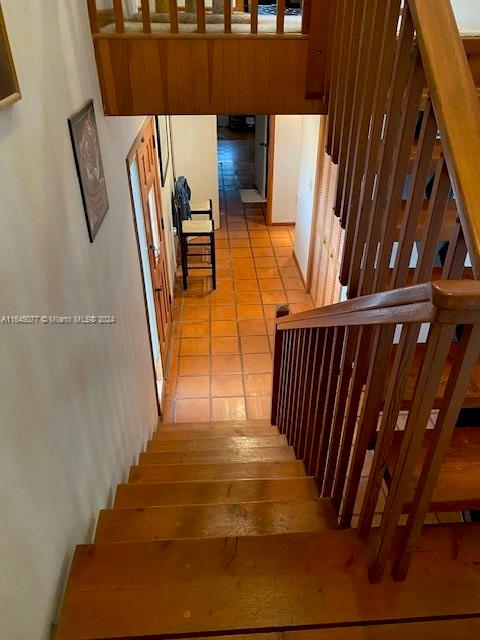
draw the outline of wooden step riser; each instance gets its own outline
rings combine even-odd
[[[273,436],[263,436],[221,437],[204,439],[200,438],[185,440],[151,440],[147,446],[147,452],[178,451],[186,452],[189,451],[198,451],[219,449],[225,451],[236,451],[244,449],[267,447],[287,446],[287,441],[284,435],[275,435]]]
[[[263,479],[255,480],[179,482],[124,484],[118,486],[114,506],[116,508],[134,508],[155,506],[204,504],[229,504],[241,502],[273,501],[312,500],[319,498],[314,478],[292,478],[271,480]]]
[[[81,546],[76,550],[56,640],[77,640],[91,638],[131,638],[191,634],[233,633],[237,631],[282,630],[293,627],[353,625],[394,622],[404,619],[423,620],[480,615],[479,525],[453,526],[425,527],[406,583],[395,583],[388,577],[380,584],[370,584],[367,577],[369,550],[353,531],[328,531],[323,533],[241,538],[110,544]]]
[[[189,481],[251,479],[305,477],[305,469],[302,461],[289,461],[285,462],[233,463],[191,464],[151,465],[133,466],[130,471],[129,482]]]
[[[158,425],[157,433],[160,434],[172,431],[177,431],[194,430],[200,432],[213,429],[214,431],[225,429],[246,429],[263,427],[263,428],[272,426],[269,420],[232,420],[234,421],[211,422],[197,423],[193,422],[177,423],[164,423],[160,422]]]
[[[139,509],[119,509],[105,510],[100,513],[95,539],[97,543],[202,538],[256,536],[325,531],[336,526],[335,513],[328,501],[312,501],[280,502],[257,502],[222,505],[203,505],[154,507]]]
[[[245,449],[236,451],[208,450],[195,452],[171,452],[141,453],[139,459],[139,465],[170,464],[182,464],[213,463],[217,462],[224,463],[253,462],[295,461],[295,454],[293,448],[286,446],[279,447],[269,447]]]

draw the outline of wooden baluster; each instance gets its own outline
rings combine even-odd
[[[179,29],[178,24],[178,11],[177,0],[170,0],[169,6],[170,12],[170,31],[173,33],[178,33]]]
[[[333,134],[335,111],[335,106],[337,99],[337,93],[340,80],[340,72],[339,65],[341,48],[341,44],[343,33],[343,22],[346,9],[346,0],[338,0],[335,4],[335,25],[332,48],[329,87],[328,114],[328,124],[326,150],[329,155],[332,155]]]
[[[434,489],[437,482],[442,462],[447,451],[465,395],[472,371],[480,353],[480,325],[469,325],[464,328],[458,349],[452,367],[445,390],[440,411],[437,417],[432,439],[425,458],[407,523],[403,533],[401,542],[397,549],[392,573],[395,580],[404,580],[407,574],[413,550],[419,537],[428,512]]]
[[[350,528],[367,450],[376,436],[377,426],[385,395],[384,390],[386,379],[385,372],[388,368],[395,330],[391,326],[375,328],[373,332],[372,347],[370,351],[368,376],[365,388],[365,396],[358,424],[357,433],[348,476],[348,480],[343,503],[339,516],[339,528]]]
[[[286,434],[286,408],[289,400],[291,359],[291,344],[293,332],[291,331],[284,331],[283,358],[282,383],[277,420],[278,420],[278,426],[282,434]]]
[[[388,82],[384,82],[379,90],[374,110],[374,123],[372,129],[372,141],[369,147],[365,177],[365,186],[357,216],[357,229],[350,225],[346,231],[341,274],[341,280],[343,284],[349,283],[349,296],[369,294],[372,290],[374,264],[380,233],[380,227],[386,204],[386,200],[394,162],[397,138],[402,120],[403,99],[410,69],[409,62],[414,41],[414,32],[412,19],[409,12],[404,12],[395,57],[391,89],[386,111],[386,122],[384,123],[384,109],[379,110],[382,103],[380,94],[381,90],[389,91]],[[360,266],[365,254],[365,263],[362,270]],[[378,160],[375,153],[381,145]],[[356,251],[350,260],[353,245]],[[386,129],[382,138],[384,124]]]
[[[231,0],[225,0],[224,5],[224,21],[225,33],[231,33],[232,29],[232,7]]]
[[[463,275],[465,262],[467,255],[467,249],[465,237],[460,223],[457,228],[456,237],[450,241],[442,276],[443,279],[461,279]]]
[[[150,7],[149,0],[141,0],[142,17],[143,27],[143,33],[151,33],[151,28]]]
[[[114,13],[115,19],[116,33],[124,33],[125,31],[123,11],[122,0],[113,0]]]
[[[303,0],[302,9],[302,34],[307,35],[310,31],[310,23],[312,7],[312,0]]]
[[[286,0],[277,0],[277,9],[276,30],[277,34],[283,34],[284,32],[285,16]]]
[[[390,288],[399,288],[407,284],[410,261],[423,203],[433,155],[437,132],[437,126],[431,102],[428,98],[425,107],[419,141],[417,146],[414,167],[411,177],[412,182],[406,207],[403,218],[396,259],[396,263],[393,274]]]
[[[205,33],[206,29],[205,6],[205,0],[196,0],[197,18],[197,33]]]
[[[295,405],[295,421],[293,435],[293,444],[298,459],[299,456],[299,444],[301,437],[301,433],[304,428],[303,419],[305,407],[305,395],[307,384],[306,373],[310,357],[311,329],[302,329],[300,339],[299,368],[297,373],[298,379],[297,391]]]
[[[345,414],[344,425],[341,442],[339,450],[336,474],[333,490],[332,500],[338,514],[340,509],[345,487],[347,476],[348,465],[351,455],[353,439],[358,420],[362,392],[368,375],[370,360],[364,355],[371,352],[372,336],[372,329],[369,327],[362,327],[359,332],[359,337],[357,342],[357,346],[347,407]]]
[[[280,331],[277,326],[275,333],[274,346],[273,375],[272,386],[271,425],[277,425],[278,409],[280,386],[280,379],[282,363],[284,359],[284,341],[285,331]],[[282,306],[276,310],[276,318],[278,319],[289,315],[289,310],[288,306]]]
[[[404,187],[409,165],[410,157],[415,130],[418,119],[420,99],[425,85],[425,79],[422,64],[419,56],[415,54],[414,58],[404,114],[402,130],[395,164],[392,170],[392,178],[386,204],[385,214],[382,222],[378,258],[375,268],[373,291],[382,291],[387,287],[389,279],[389,269],[393,244],[395,240],[398,217],[401,207]]]
[[[368,233],[372,213],[372,200],[378,172],[379,153],[382,147],[382,133],[385,113],[396,105],[393,101],[387,106],[392,73],[400,88],[405,81],[399,73],[394,73],[395,52],[397,43],[397,29],[400,6],[399,0],[391,0],[386,3],[381,2],[377,12],[374,40],[365,81],[365,92],[360,123],[358,127],[354,164],[350,175],[347,174],[346,187],[350,189],[344,207],[348,218],[342,221],[346,229],[340,279],[343,284],[348,285],[349,296],[358,296],[357,288],[360,280],[361,262]],[[402,29],[400,40],[406,48],[405,30]],[[403,54],[400,50],[397,59]]]
[[[342,127],[342,120],[347,88],[347,83],[349,56],[349,51],[351,46],[354,17],[354,12],[352,9],[352,0],[351,0],[347,3],[348,7],[344,13],[340,53],[339,58],[340,69],[336,97],[335,108],[333,116],[332,149],[331,154],[332,160],[336,165],[339,160],[339,151]],[[357,4],[360,0],[353,0]],[[339,212],[335,212],[337,216]]]
[[[352,4],[351,10],[353,15],[350,41],[348,49],[347,67],[344,71],[346,79],[346,88],[343,103],[341,107],[338,165],[338,183],[335,209],[336,215],[342,219],[346,219],[346,214],[343,210],[342,205],[349,154],[352,132],[358,128],[358,112],[359,108],[357,96],[362,93],[360,86],[364,79],[366,71],[365,60],[371,40],[371,34],[366,35],[365,31],[369,31],[370,21],[375,14],[377,0],[355,0]]]
[[[340,369],[340,375],[338,383],[338,388],[335,400],[335,404],[331,434],[331,438],[322,491],[323,497],[331,497],[334,480],[337,466],[338,450],[340,445],[344,422],[345,410],[348,398],[348,392],[351,379],[352,367],[358,333],[358,327],[347,327],[343,347]]]
[[[93,34],[99,32],[98,17],[96,2],[96,0],[87,0],[87,4],[90,24],[91,33]]]
[[[300,431],[298,445],[298,457],[303,460],[305,459],[305,452],[310,433],[313,420],[313,413],[312,408],[314,403],[313,400],[317,386],[317,380],[315,371],[317,363],[318,345],[320,329],[310,329],[309,352],[306,369],[305,380],[305,392],[303,402],[302,427]]]
[[[258,32],[258,0],[251,0],[250,2],[251,24],[251,33],[253,34],[257,34]]]
[[[391,447],[401,405],[417,345],[420,325],[412,324],[403,327],[401,338],[396,350],[393,366],[383,369],[382,373],[388,380],[387,394],[384,403],[382,418],[374,455],[364,499],[361,510],[358,527],[359,536],[365,537],[370,531],[374,514],[384,477],[387,457]]]
[[[312,431],[308,465],[308,474],[318,476],[318,462],[323,435],[324,429],[325,397],[328,385],[331,358],[331,354],[333,346],[333,328],[324,329],[324,339],[322,352],[321,365],[319,372],[317,386],[318,384],[318,392]]]
[[[319,458],[319,473],[323,470],[327,460],[330,447],[330,441],[332,429],[338,385],[340,374],[340,367],[345,336],[346,331],[345,327],[334,327],[333,332],[332,347],[330,365],[329,377],[325,399],[325,406],[322,430],[325,435],[321,444],[321,448]],[[326,474],[322,473],[321,485],[318,486],[323,486]]]
[[[318,422],[318,415],[319,407],[323,400],[320,395],[320,384],[322,373],[327,335],[326,329],[320,329],[316,346],[315,356],[315,364],[313,374],[314,381],[311,402],[309,409],[308,428],[305,447],[304,460],[305,466],[309,475],[313,474],[314,464],[314,442],[316,437],[316,433],[319,427]]]
[[[425,223],[427,231],[423,241],[421,244],[417,263],[412,284],[422,283],[430,280],[437,250],[440,233],[444,219],[445,212],[449,199],[449,194],[451,185],[445,160],[443,156],[436,163],[435,177]]]
[[[287,407],[287,438],[290,445],[293,445],[294,441],[295,416],[296,402],[296,397],[298,385],[299,360],[301,332],[300,330],[293,331],[292,350],[292,374],[289,386],[289,399]]]
[[[415,390],[400,449],[393,473],[380,528],[379,537],[379,543],[375,558],[369,569],[369,577],[372,582],[379,582],[382,576],[391,551],[394,538],[403,506],[407,502],[412,480],[413,470],[419,454],[430,415],[439,385],[443,369],[451,344],[453,333],[453,325],[446,325],[434,324],[432,326],[421,368],[416,381]]]

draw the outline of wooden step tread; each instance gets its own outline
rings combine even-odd
[[[205,439],[198,437],[194,439],[174,440],[151,440],[147,446],[147,452],[176,451],[197,451],[219,449],[226,451],[240,450],[246,448],[253,448],[279,446],[288,446],[285,436],[280,434],[271,436],[250,436],[209,438]]]
[[[241,427],[237,426],[227,426],[225,427],[207,427],[203,429],[192,429],[184,428],[175,430],[157,431],[153,434],[152,439],[157,441],[183,439],[196,439],[200,438],[204,439],[221,437],[268,436],[279,435],[278,427],[272,426]]]
[[[76,548],[57,634],[57,640],[79,640],[112,638],[167,637],[171,635],[228,633],[266,630],[273,631],[309,626],[329,626],[383,623],[405,619],[416,620],[480,615],[480,553],[479,548],[480,524],[425,527],[411,566],[408,582],[394,583],[388,575],[380,584],[371,585],[367,579],[368,549],[354,531],[327,531],[322,533],[218,539],[85,545]]]
[[[214,504],[228,504],[240,502],[313,499],[319,498],[314,478],[286,478],[282,479],[213,480],[209,481],[182,482],[135,483],[118,485],[114,505],[115,508],[130,508],[169,505]]]
[[[184,539],[192,538],[237,537],[325,531],[336,527],[336,519],[335,512],[329,500],[313,500],[315,501],[255,502],[228,504],[168,506],[122,509],[101,510],[94,542],[113,542]]]
[[[455,429],[450,445],[442,465],[439,477],[433,495],[429,510],[433,512],[445,512],[464,511],[480,509],[480,427],[463,427]],[[414,494],[414,490],[418,483],[422,465],[426,455],[427,446],[432,441],[433,431],[427,431],[425,435],[421,457],[417,462],[414,472],[414,478],[408,503],[404,509],[405,513],[409,511]],[[402,440],[403,432],[397,431],[394,436],[394,440],[387,467],[387,483],[391,476]]]
[[[187,481],[206,480],[223,480],[272,478],[305,477],[305,469],[302,461],[292,460],[293,461],[271,462],[219,463],[174,464],[133,466],[130,471],[129,482]]]
[[[227,451],[220,449],[182,452],[178,451],[147,453],[141,453],[139,459],[139,465],[194,463],[225,462],[259,462],[295,460],[295,454],[293,448],[285,445],[281,446],[254,448]]]

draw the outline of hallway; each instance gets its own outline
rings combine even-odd
[[[263,207],[243,207],[237,190],[252,186],[253,170],[250,145],[247,138],[242,140],[219,140],[219,167],[221,227],[216,233],[218,283],[216,292],[211,292],[208,271],[190,271],[188,292],[183,292],[177,276],[174,303],[174,336],[169,365],[164,417],[165,422],[199,422],[269,418],[271,397],[274,321],[276,306],[288,303],[293,313],[312,308],[311,297],[306,293],[293,256],[294,226],[266,226]]]

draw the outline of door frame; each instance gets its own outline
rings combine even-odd
[[[165,385],[164,383],[161,398],[158,390],[156,366],[152,340],[152,329],[158,332],[158,328],[151,326],[148,306],[145,276],[143,268],[139,233],[135,213],[135,205],[132,184],[130,167],[136,158],[138,149],[142,142],[145,131],[151,124],[156,135],[156,124],[153,116],[147,116],[144,121],[126,157],[126,164],[131,205],[133,222],[137,247],[139,266],[141,276],[145,313],[147,325],[154,387],[158,413],[160,418],[163,413],[164,401],[166,393],[167,369],[162,357],[162,367]],[[171,316],[167,341],[167,361],[171,343],[173,319]],[[161,189],[161,180],[159,176],[159,169],[158,150],[155,145],[156,152],[156,167],[157,177]],[[159,193],[160,207],[160,214],[163,219],[163,210],[161,207],[161,199]],[[142,210],[144,218],[147,214],[144,210],[143,201],[142,203]],[[169,292],[171,297],[173,303],[173,294]],[[170,287],[170,282],[168,277],[168,284]],[[153,279],[152,281],[152,287],[154,287]]]

